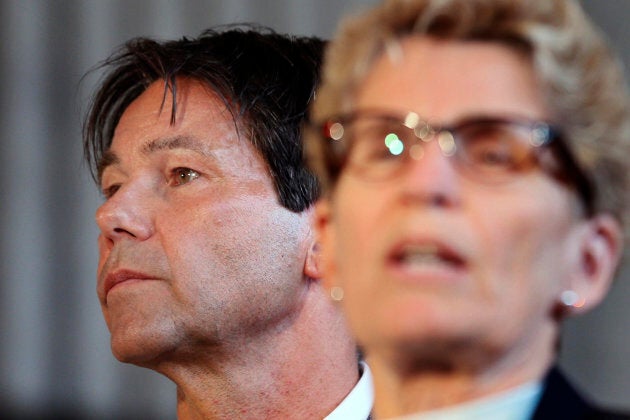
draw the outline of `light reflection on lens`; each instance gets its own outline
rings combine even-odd
[[[441,149],[445,156],[451,156],[455,154],[456,150],[456,146],[453,135],[449,131],[445,131],[440,134],[438,140],[439,145]]]
[[[414,134],[420,139],[426,142],[430,140],[430,137],[432,133],[431,127],[428,124],[424,123],[414,128]]]
[[[413,112],[411,112],[406,115],[403,123],[406,127],[411,128],[412,128],[416,127],[420,120],[420,119],[419,115]]]
[[[389,143],[388,148],[391,154],[396,156],[401,154],[404,149],[404,145],[397,137]]]
[[[330,125],[329,130],[329,137],[334,140],[339,140],[343,137],[344,133],[344,128],[342,124],[337,122]]]
[[[537,127],[532,131],[530,141],[533,146],[538,147],[542,145],[548,140],[549,136],[549,131],[547,128],[543,127]]]
[[[390,148],[393,141],[400,141],[398,136],[394,133],[390,133],[385,136],[385,143],[386,147]]]

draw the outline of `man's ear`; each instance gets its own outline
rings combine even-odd
[[[332,238],[330,206],[329,202],[326,198],[322,198],[316,202],[312,216],[312,225],[314,232],[313,242],[307,253],[305,269],[305,273],[310,277],[323,280],[323,284],[326,289],[331,287],[330,279],[333,269],[332,262],[333,242]]]
[[[304,268],[304,274],[309,278],[315,280],[319,280],[322,278],[321,261],[321,252],[319,243],[313,235],[310,235],[309,242],[306,257]]]
[[[623,246],[623,232],[619,221],[609,214],[600,214],[586,220],[579,239],[580,245],[578,259],[574,273],[571,277],[569,288],[577,295],[577,302],[571,306],[570,312],[575,313],[587,312],[595,307],[604,299],[612,284],[621,258]]]

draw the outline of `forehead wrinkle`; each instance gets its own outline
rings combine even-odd
[[[195,137],[179,135],[177,136],[154,139],[148,142],[142,147],[141,152],[144,155],[150,155],[154,153],[166,150],[184,149],[192,151],[207,157],[214,158],[215,156],[211,148],[204,142],[196,140]]]

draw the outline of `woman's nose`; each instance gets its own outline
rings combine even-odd
[[[434,139],[421,145],[422,149],[416,151],[409,156],[406,169],[401,180],[402,190],[406,198],[415,201],[419,201],[432,206],[452,206],[459,202],[460,198],[461,180],[455,164],[454,158],[445,155],[444,146]]]

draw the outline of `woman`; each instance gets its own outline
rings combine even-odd
[[[617,63],[576,2],[565,0],[391,0],[344,25],[329,49],[320,90],[312,110],[313,128],[307,137],[310,162],[322,180],[324,194],[316,209],[316,226],[322,246],[325,277],[333,299],[339,300],[373,371],[376,397],[374,415],[378,418],[412,415],[416,418],[598,418],[609,414],[592,406],[577,395],[555,368],[561,320],[591,310],[606,296],[622,254],[628,186],[626,158],[630,153],[630,126],[625,85]]]

